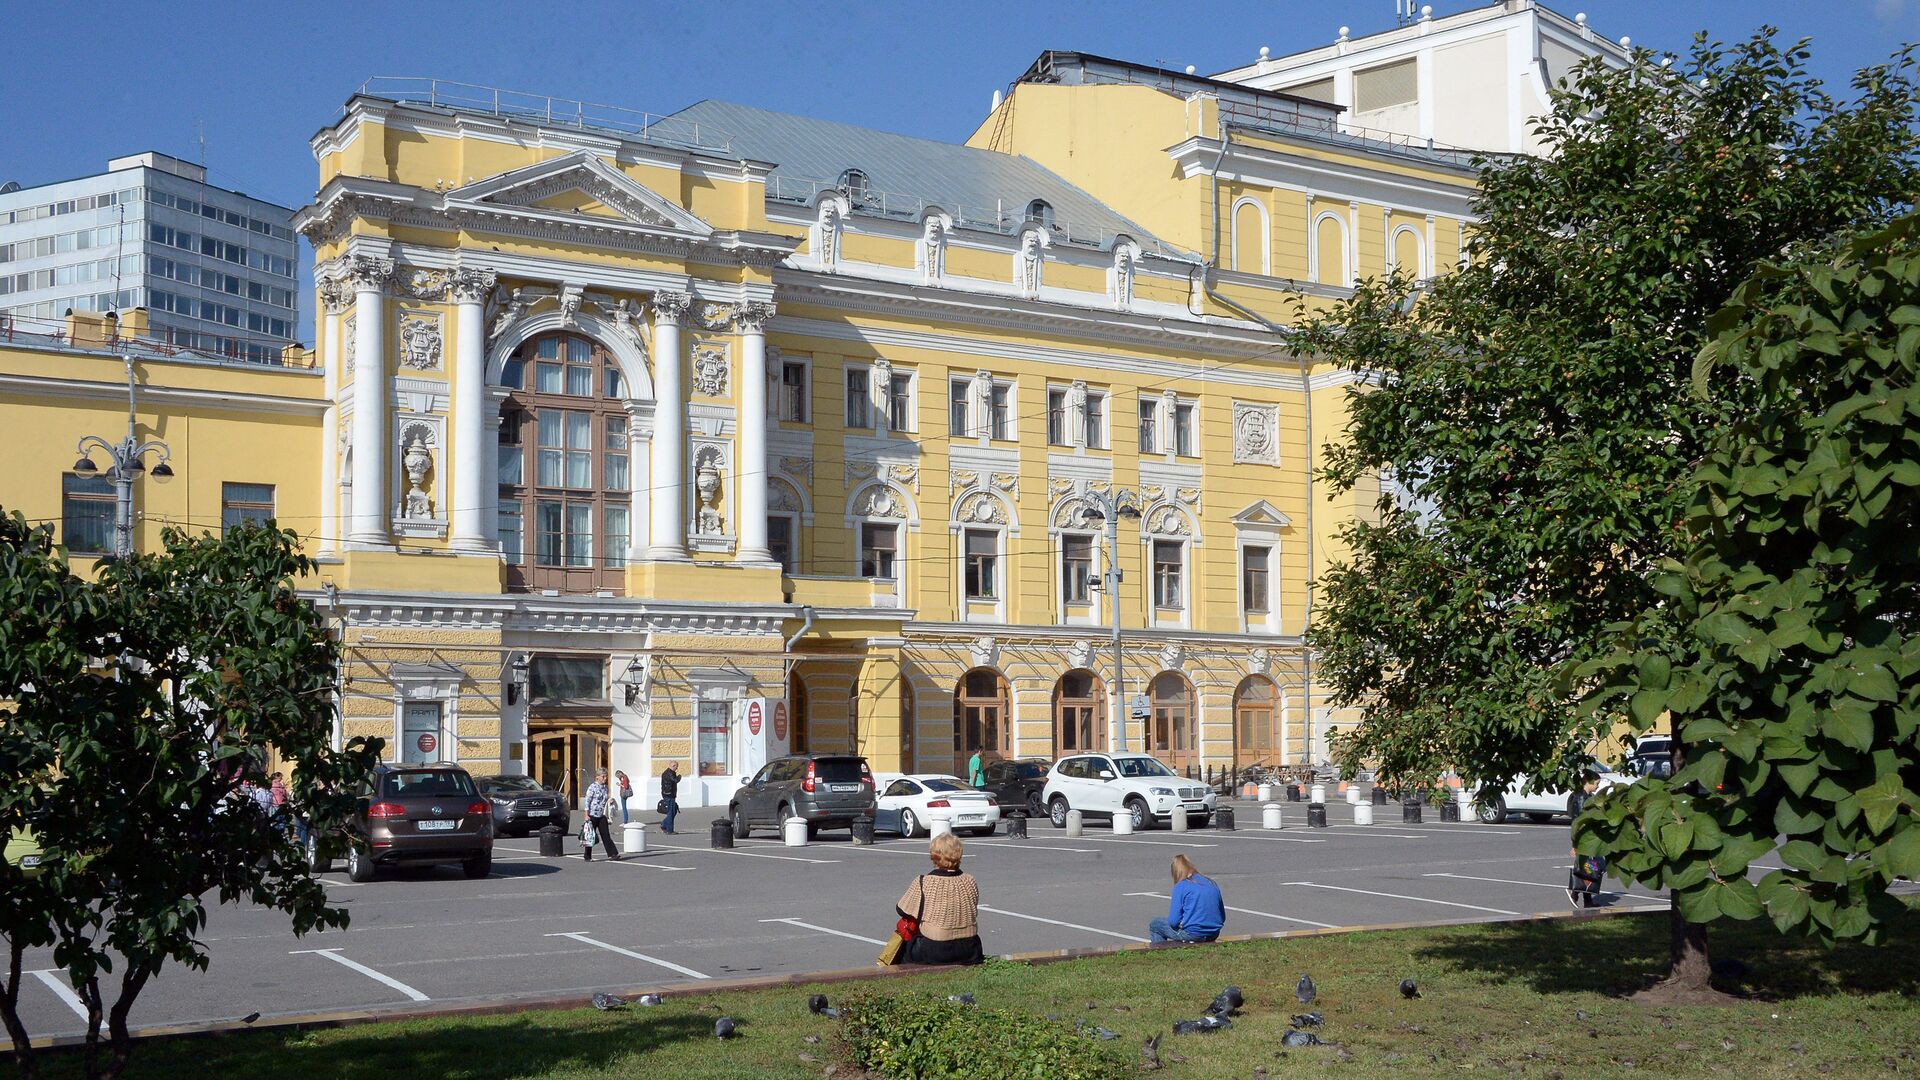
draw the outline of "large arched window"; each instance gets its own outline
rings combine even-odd
[[[1148,739],[1150,752],[1181,773],[1196,763],[1198,744],[1192,687],[1183,676],[1173,672],[1166,672],[1153,679],[1149,690],[1152,712],[1151,725]]]
[[[1054,751],[1057,757],[1079,752],[1105,750],[1107,743],[1105,692],[1101,680],[1088,670],[1076,670],[1065,673],[1058,681],[1054,690]]]
[[[502,382],[509,392],[500,417],[499,528],[509,588],[526,591],[549,588],[568,593],[621,592],[631,524],[629,421],[622,401],[627,391],[613,354],[589,339],[575,334],[558,333],[539,336],[522,344],[502,369]]]
[[[1234,699],[1236,772],[1247,765],[1275,763],[1281,746],[1276,724],[1276,691],[1273,682],[1264,676],[1252,675],[1243,680],[1236,690]]]
[[[1007,756],[1013,746],[1007,681],[999,672],[990,668],[975,668],[963,675],[956,688],[955,719],[955,773],[964,776],[968,759],[978,750],[986,760]]]

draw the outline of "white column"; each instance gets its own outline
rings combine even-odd
[[[462,268],[452,271],[449,283],[456,306],[451,448],[445,452],[453,458],[451,530],[451,547],[464,554],[486,554],[492,550],[495,538],[487,533],[487,484],[495,481],[486,468],[490,427],[485,421],[486,360],[483,303],[495,285],[495,271]]]
[[[681,332],[682,322],[692,300],[687,293],[661,292],[653,295],[655,384],[656,408],[650,472],[652,522],[648,558],[658,560],[686,560],[686,437],[687,393],[684,380]]]
[[[739,448],[735,463],[739,504],[736,516],[739,540],[738,561],[770,564],[774,563],[768,544],[768,435],[766,325],[776,310],[771,302],[747,302],[739,305],[736,314],[742,334],[742,362],[739,424]]]
[[[394,271],[391,259],[359,255],[352,257],[346,270],[354,292],[356,329],[353,426],[352,431],[354,493],[349,541],[356,545],[386,545],[390,543],[388,515],[387,474],[388,367],[385,354],[385,288]]]
[[[342,547],[339,513],[340,484],[339,393],[341,372],[343,315],[350,293],[345,283],[336,277],[319,281],[319,290],[325,311],[322,360],[326,406],[324,413],[321,455],[321,496],[317,547],[321,553],[332,553]]]

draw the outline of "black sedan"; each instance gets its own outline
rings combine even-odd
[[[984,781],[979,790],[990,792],[1007,814],[1021,812],[1030,817],[1046,817],[1046,811],[1041,799],[1041,791],[1045,786],[1052,761],[1046,758],[1034,757],[989,762],[984,765]]]
[[[493,775],[476,778],[480,789],[491,805],[496,835],[527,835],[550,824],[556,826],[564,833],[569,831],[569,814],[562,795],[541,785],[530,777],[513,775]]]

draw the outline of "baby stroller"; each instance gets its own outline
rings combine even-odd
[[[1600,885],[1606,871],[1606,860],[1601,856],[1582,856],[1573,852],[1574,862],[1569,872],[1567,891],[1570,901],[1575,908],[1591,908],[1598,905]]]

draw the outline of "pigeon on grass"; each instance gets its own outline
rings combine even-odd
[[[722,1016],[716,1020],[714,1028],[716,1038],[724,1040],[736,1037],[738,1033],[736,1021],[732,1017]]]
[[[1415,999],[1421,996],[1415,979],[1410,977],[1402,980],[1398,987],[1402,997],[1408,999]]]
[[[591,1003],[597,1010],[608,1011],[620,1008],[628,1004],[625,1000],[617,996],[601,992],[596,992],[591,997]]]
[[[1317,997],[1317,988],[1309,975],[1303,973],[1296,987],[1296,998],[1303,1005],[1312,1005]]]

